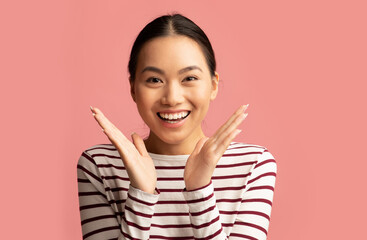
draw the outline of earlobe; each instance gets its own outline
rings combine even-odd
[[[211,100],[214,100],[216,98],[218,91],[219,75],[216,71],[215,73],[215,75],[212,79],[212,87]]]

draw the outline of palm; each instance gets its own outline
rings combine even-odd
[[[214,159],[214,157],[207,149],[208,144],[205,143],[210,139],[204,138],[198,142],[197,147],[189,157],[186,163],[184,173],[184,177],[187,189],[190,190],[202,186],[206,184],[206,182],[197,181],[200,179],[211,179],[211,174],[210,174],[213,170],[213,166],[212,162],[207,160]],[[198,145],[202,145],[201,149]]]
[[[199,140],[194,150],[188,159],[185,168],[184,174],[184,178],[187,190],[191,190],[202,187],[209,183],[212,175],[217,163],[225,151],[228,147],[230,143],[236,136],[240,131],[237,127],[246,117],[248,115],[243,113],[246,108],[245,106],[241,106],[230,118],[227,122],[220,127],[212,137],[208,138],[203,138]]]
[[[142,139],[138,134],[134,133],[132,137],[133,142],[129,141],[122,132],[109,121],[98,108],[94,108],[95,118],[100,125],[111,142],[115,146],[118,151],[123,162],[129,177],[130,182],[132,186],[146,192],[153,193],[155,189],[157,178],[154,164],[145,147],[145,145]]]
[[[154,163],[149,154],[141,154],[136,146],[132,142],[128,141],[128,146],[121,146],[120,144],[116,147],[124,163],[126,169],[128,173],[130,180],[132,186],[138,188],[143,191],[150,192],[154,191],[156,184],[156,178],[157,180],[156,173]],[[133,137],[134,142],[139,142],[138,144],[144,144],[144,141],[134,140],[134,139],[138,138],[142,139],[135,133]]]

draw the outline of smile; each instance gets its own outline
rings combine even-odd
[[[176,123],[186,118],[190,113],[190,111],[182,111],[184,112],[172,113],[162,113],[158,112],[157,114],[159,118],[169,123]]]

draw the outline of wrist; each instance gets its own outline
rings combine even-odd
[[[209,179],[201,179],[197,181],[191,181],[185,182],[185,187],[186,191],[192,191],[197,190],[203,188],[207,186],[211,183],[211,178]]]
[[[156,193],[160,191],[154,186],[148,187],[143,187],[137,186],[133,183],[130,182],[131,186],[142,191],[146,193],[153,194],[158,194]]]
[[[194,186],[187,186],[187,184],[185,188],[184,191],[189,192],[200,190],[205,188],[209,186],[212,182],[211,179],[209,182],[204,185],[198,186],[192,185]],[[198,183],[197,185],[199,185]]]

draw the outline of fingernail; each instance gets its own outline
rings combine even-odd
[[[247,117],[248,113],[243,113],[241,117],[241,121],[245,119]]]
[[[132,131],[131,136],[136,133],[134,131],[133,133]]]
[[[235,137],[236,136],[243,130],[239,129],[236,129]]]
[[[103,133],[104,132],[105,132],[103,128],[101,129]]]
[[[91,112],[92,110],[93,115],[95,115],[95,112],[92,106],[90,106]]]
[[[249,104],[245,105],[244,111],[245,110],[248,108]]]

